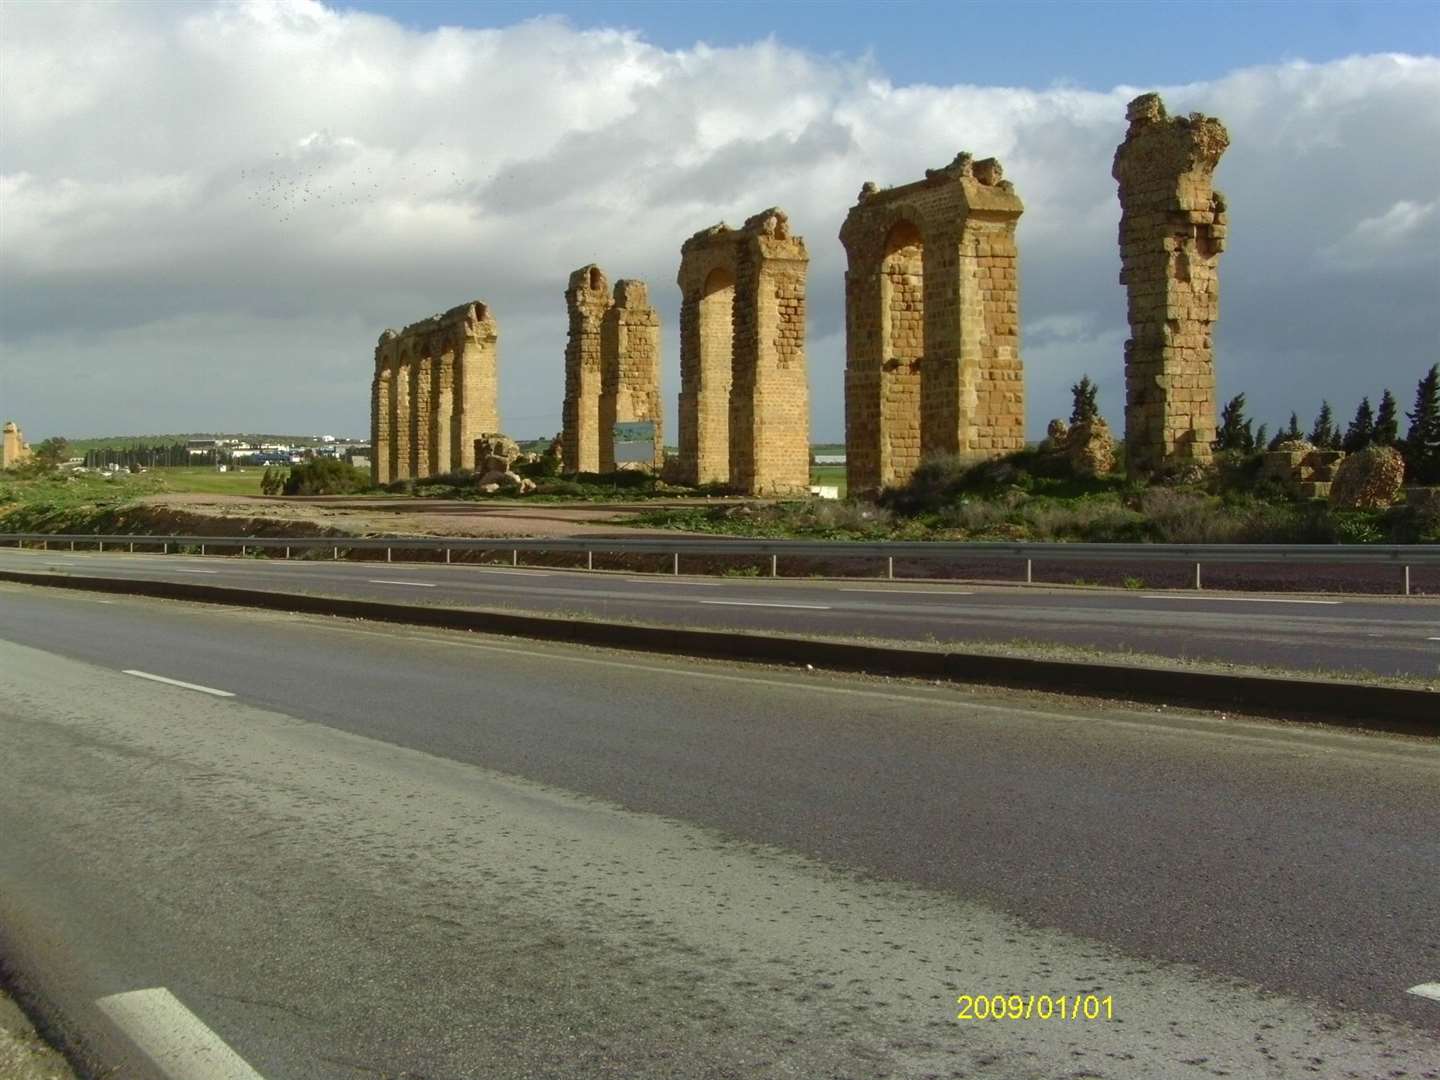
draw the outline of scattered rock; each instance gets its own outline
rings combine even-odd
[[[1066,453],[1075,472],[1083,476],[1094,476],[1111,472],[1115,464],[1115,440],[1106,422],[1097,415],[1093,420],[1081,422],[1069,428],[1064,443]]]
[[[1339,465],[1329,491],[1329,499],[1332,506],[1341,509],[1383,509],[1392,505],[1399,497],[1404,479],[1404,463],[1400,454],[1391,447],[1373,446],[1346,457]]]

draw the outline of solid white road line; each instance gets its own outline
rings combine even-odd
[[[1427,641],[1440,641],[1440,637],[1427,637]]]
[[[946,590],[940,589],[899,589],[864,587],[842,587],[837,591],[861,593],[874,593],[890,595],[926,595],[965,596],[974,595],[973,591]]]
[[[236,1052],[164,988],[154,988],[112,995],[97,1000],[98,1007],[165,1075],[175,1080],[264,1080]]]
[[[1410,988],[1407,992],[1413,995],[1424,997],[1440,1002],[1440,983],[1424,983]]]
[[[369,579],[367,583],[431,588],[437,587],[436,584],[414,581],[379,579]]]
[[[474,569],[481,572],[489,574],[511,575],[518,576],[552,576],[550,572],[534,570],[506,569],[500,569],[488,567],[475,567]]]
[[[697,603],[708,605],[764,607],[816,610],[831,610],[830,605],[822,605],[791,603],[726,600],[701,600]]]
[[[214,696],[228,698],[235,697],[233,693],[213,688],[169,678],[136,670],[126,669],[122,673],[152,681],[208,694]]]
[[[1140,598],[1154,600],[1191,600],[1270,603],[1320,605],[1332,606],[1342,604],[1337,600],[1295,599],[1260,597],[1240,597],[1179,594],[1145,594]]]

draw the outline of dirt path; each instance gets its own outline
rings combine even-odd
[[[613,522],[643,510],[663,506],[696,504],[696,500],[648,501],[644,503],[564,504],[516,501],[472,501],[393,497],[324,496],[305,498],[276,498],[227,495],[177,494],[147,498],[141,505],[159,510],[220,519],[258,519],[337,530],[357,535],[380,534],[470,537],[560,537],[598,535],[675,535],[675,530],[648,530],[617,527]]]

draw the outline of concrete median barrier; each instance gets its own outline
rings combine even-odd
[[[1337,681],[1205,672],[1103,663],[1035,659],[734,631],[641,625],[521,614],[471,608],[433,607],[188,583],[46,574],[0,570],[0,582],[366,620],[645,652],[879,675],[1062,693],[1114,700],[1226,710],[1245,714],[1440,737],[1440,692]]]

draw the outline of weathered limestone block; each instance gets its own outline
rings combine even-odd
[[[1332,506],[1343,509],[1384,509],[1394,504],[1401,494],[1405,472],[1403,457],[1393,448],[1373,446],[1348,456],[1338,467],[1328,495]]]
[[[383,332],[376,347],[371,399],[372,477],[377,484],[474,467],[473,447],[477,433],[498,427],[496,351],[498,333],[495,321],[484,302],[473,301],[403,328]]]
[[[749,494],[805,494],[809,486],[809,408],[805,350],[806,279],[809,258],[802,238],[791,234],[786,213],[773,207],[749,218],[739,230],[720,224],[695,234],[684,243],[678,281],[682,294],[679,460],[672,475],[684,483],[723,483]]]
[[[1074,471],[1081,476],[1094,476],[1109,473],[1115,468],[1115,442],[1110,428],[1103,419],[1097,416],[1094,420],[1075,424],[1069,428],[1065,442],[1065,451]]]
[[[1219,120],[1194,113],[1187,117],[1169,117],[1159,96],[1152,93],[1135,98],[1128,107],[1129,130],[1115,154],[1112,174],[1118,183],[1122,214],[1119,233],[1122,267],[1119,281],[1127,287],[1130,337],[1125,346],[1127,463],[1132,474],[1147,475],[1191,463],[1208,463],[1216,427],[1212,327],[1218,316],[1218,261],[1226,243],[1227,217],[1223,195],[1212,187],[1211,176],[1230,139]]]
[[[926,179],[883,191],[867,181],[839,233],[848,255],[846,279],[846,436],[848,488],[853,493],[873,492],[906,481],[924,456],[951,455],[979,461],[1024,448],[1024,386],[1019,344],[1018,256],[1014,231],[1024,208],[995,158],[978,161],[964,152],[945,168],[926,170]]]
[[[1344,452],[1320,450],[1306,440],[1290,440],[1280,444],[1278,448],[1263,455],[1259,474],[1260,478],[1279,482],[1296,498],[1322,498],[1328,496],[1333,478],[1346,456]]]

